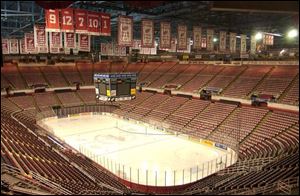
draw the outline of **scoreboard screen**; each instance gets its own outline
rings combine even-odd
[[[102,100],[107,100],[107,99],[111,100],[114,99],[127,100],[127,98],[131,98],[129,99],[135,98],[136,90],[137,73],[124,73],[116,74],[110,73],[106,73],[104,74],[94,74],[94,81],[95,85],[96,97]]]

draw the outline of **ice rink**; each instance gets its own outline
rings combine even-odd
[[[57,136],[76,149],[111,171],[120,177],[135,183],[162,186],[178,185],[193,182],[233,163],[234,159],[233,154],[228,153],[227,151],[207,146],[200,143],[191,141],[185,138],[181,137],[146,126],[143,124],[138,124],[107,115],[86,115],[66,118],[54,119],[45,120],[44,124],[52,130]]]

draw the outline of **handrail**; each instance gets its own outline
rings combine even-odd
[[[54,193],[58,193],[66,195],[73,195],[73,193],[69,190],[54,182],[40,175],[39,174],[32,171],[30,171],[30,173],[34,179],[35,179],[39,182],[50,187],[54,192]]]

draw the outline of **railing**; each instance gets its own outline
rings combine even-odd
[[[60,185],[54,182],[49,180],[46,178],[32,171],[30,171],[30,173],[32,176],[32,178],[36,180],[40,183],[46,186],[50,187],[51,192],[55,193],[56,194],[71,195],[75,194],[70,191],[64,188]]]
[[[6,173],[7,173],[14,176],[19,176],[20,180],[23,180],[24,182],[28,181],[38,187],[40,187],[43,189],[45,189],[51,193],[58,194],[71,195],[74,194],[70,191],[62,187],[58,184],[51,181],[32,171],[31,170],[29,174],[32,176],[33,179],[30,179],[26,177],[21,173],[19,169],[9,165],[5,164],[1,164],[1,174]]]

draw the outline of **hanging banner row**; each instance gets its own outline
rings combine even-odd
[[[71,32],[49,32],[49,38],[48,37],[48,33],[45,30],[45,26],[41,25],[34,25],[34,33],[25,33],[24,38],[19,40],[17,39],[2,39],[2,54],[26,54],[49,53],[47,52],[54,53],[64,53],[69,54],[71,49],[79,51],[90,52],[91,43],[90,39],[91,39],[89,34],[78,34],[78,42],[76,42],[76,34]],[[64,36],[64,44],[62,38]],[[48,39],[50,40],[48,45]]]
[[[118,21],[118,45],[123,46],[133,46],[133,18],[128,16],[119,16]],[[193,26],[193,49],[200,49],[205,48],[209,51],[214,51],[214,29],[206,29],[206,38],[202,38],[202,28],[199,26]],[[142,19],[141,26],[141,48],[153,48],[155,39],[154,32],[154,24],[152,20],[146,19]],[[165,50],[172,49],[171,26],[171,22],[160,22],[160,40],[159,47],[161,50]],[[229,49],[226,48],[227,44],[227,32],[223,31],[219,31],[219,51],[224,52],[229,50],[232,54],[236,52],[237,38],[237,33],[229,33]],[[177,25],[177,50],[188,50],[187,37],[187,26],[182,24]],[[247,39],[246,35],[240,35],[240,53],[247,53]],[[263,41],[263,45],[273,45],[273,36],[268,34],[264,34]],[[257,42],[255,39],[253,41]]]
[[[56,10],[47,9],[45,10],[46,32],[66,32],[83,33],[91,35],[102,36],[111,36],[110,14],[90,11],[79,9],[65,8],[67,9],[54,9]]]

